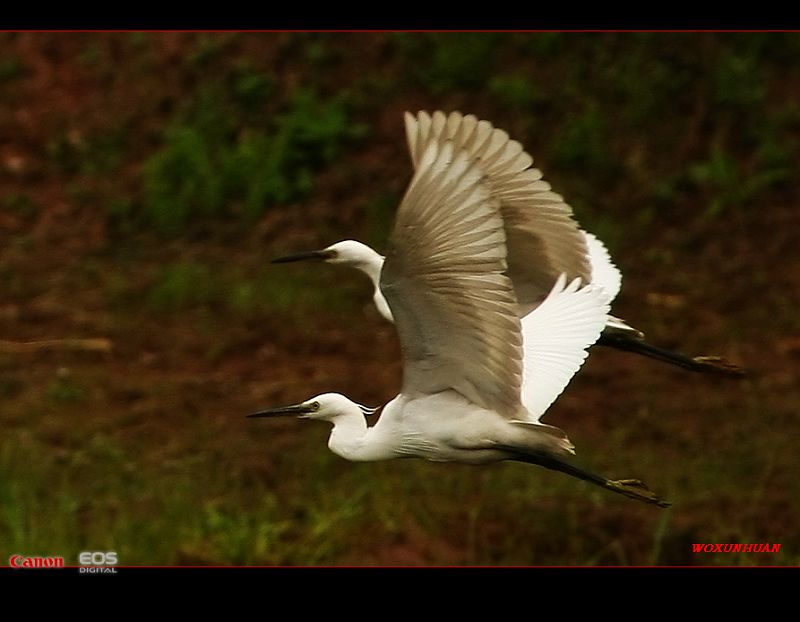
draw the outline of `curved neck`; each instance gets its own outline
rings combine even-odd
[[[332,422],[334,426],[328,444],[331,451],[344,458],[351,461],[373,461],[387,459],[393,457],[385,444],[380,441],[378,435],[374,434],[375,428],[369,428],[363,415],[360,411],[358,413],[350,412],[337,416]]]
[[[379,287],[380,273],[384,262],[384,258],[374,251],[368,258],[364,258],[353,264],[358,269],[368,276],[377,290]]]
[[[368,259],[352,264],[358,269],[367,275],[372,281],[374,288],[374,294],[373,299],[379,313],[388,321],[393,322],[393,316],[387,302],[380,289],[380,275],[384,261],[384,257],[375,252],[373,252]]]
[[[379,286],[375,286],[375,292],[373,298],[375,304],[380,314],[388,321],[393,323],[394,321],[392,313],[385,298],[380,290]]]

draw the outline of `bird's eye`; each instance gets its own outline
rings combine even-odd
[[[311,409],[314,411],[318,411],[320,407],[320,406],[319,402],[316,401],[311,404]]]

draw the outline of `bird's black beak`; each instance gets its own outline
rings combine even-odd
[[[286,416],[302,416],[311,414],[315,410],[312,405],[300,404],[269,409],[251,414],[246,416],[249,418],[273,417]]]
[[[273,263],[284,263],[308,260],[328,260],[336,257],[336,251],[324,249],[322,250],[308,251],[276,258],[270,261]]]

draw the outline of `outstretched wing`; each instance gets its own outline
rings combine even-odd
[[[453,389],[475,404],[512,418],[519,415],[522,366],[522,349],[518,308],[511,282],[506,275],[506,253],[505,236],[497,199],[492,196],[486,184],[483,168],[465,151],[457,151],[452,141],[431,141],[420,155],[415,174],[398,210],[380,280],[380,286],[395,319],[404,359],[403,393],[408,394],[428,394]]]
[[[614,264],[606,247],[597,237],[590,233],[584,231],[592,273],[592,284],[602,286],[608,295],[610,303],[616,298],[621,288],[622,275],[620,271]]]
[[[559,195],[553,192],[538,169],[532,168],[533,160],[519,142],[510,139],[507,133],[476,117],[455,112],[448,115],[438,111],[431,115],[423,111],[414,116],[409,113],[405,115],[407,140],[414,165],[417,169],[428,146],[432,143],[452,142],[455,153],[465,151],[470,159],[479,159],[491,197],[499,201],[506,235],[508,275],[511,279],[520,307],[520,316],[524,316],[546,297],[560,274],[565,273],[569,280],[580,277],[585,284],[592,280],[585,239],[572,215],[572,210]]]
[[[613,263],[606,247],[597,237],[590,233],[584,231],[592,270],[592,285],[603,287],[611,303],[616,298],[621,288],[622,276],[620,271]],[[644,339],[644,333],[626,323],[623,319],[608,315],[605,330],[606,334],[620,333],[635,339]]]
[[[524,363],[522,393],[522,402],[528,412],[528,421],[538,421],[548,408],[562,392],[587,357],[587,350],[598,338],[605,325],[609,308],[608,297],[603,289],[592,284],[579,289],[581,280],[575,279],[568,286],[565,276],[561,275],[545,300],[522,320],[524,347]]]

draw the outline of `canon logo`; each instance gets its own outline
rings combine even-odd
[[[9,557],[9,565],[14,568],[64,568],[64,561],[63,557],[39,557],[16,554]]]

